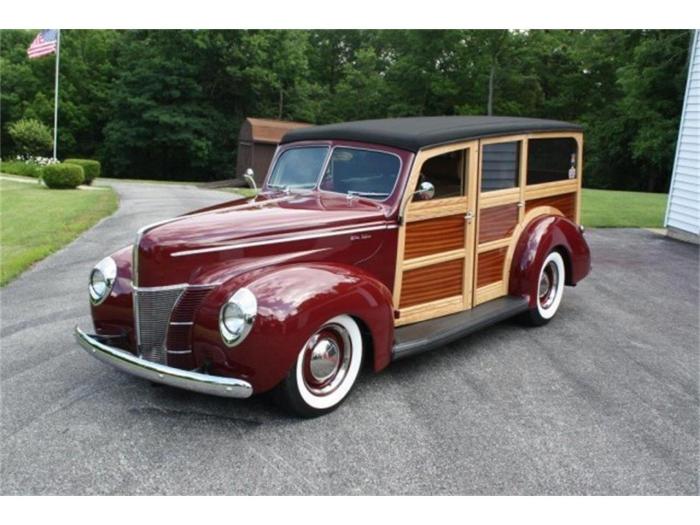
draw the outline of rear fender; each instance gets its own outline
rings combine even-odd
[[[365,272],[347,265],[318,263],[306,263],[260,269],[234,277],[211,292],[197,311],[193,332],[193,352],[198,366],[209,367],[214,374],[241,378],[251,383],[256,393],[271,389],[283,379],[295,361],[299,352],[310,336],[325,322],[338,315],[347,314],[355,318],[371,337],[374,370],[380,370],[389,364],[393,339],[393,313],[391,293],[384,285]],[[258,313],[249,336],[239,346],[227,347],[222,341],[218,326],[219,310],[232,294],[242,287],[246,287],[255,294],[258,304]],[[368,347],[366,356],[370,355]]]
[[[563,216],[551,215],[544,215],[535,218],[524,228],[515,247],[510,271],[509,290],[510,295],[527,297],[532,308],[536,307],[536,292],[538,284],[540,269],[547,255],[554,250],[560,251],[565,261],[566,269],[566,285],[575,285],[590,272],[590,250],[580,228],[574,223]]]

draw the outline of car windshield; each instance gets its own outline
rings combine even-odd
[[[360,149],[338,147],[333,150],[331,158],[320,185],[320,189],[339,193],[356,195],[378,200],[384,200],[392,193],[400,168],[400,159],[392,154]]]
[[[283,189],[309,189],[315,187],[324,162],[328,152],[329,147],[305,147],[301,148],[295,148],[284,151],[278,158],[267,185],[272,188]]]

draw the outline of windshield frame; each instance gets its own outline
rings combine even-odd
[[[327,148],[328,151],[313,187],[303,188],[289,188],[290,193],[294,191],[304,193],[317,192],[343,196],[347,198],[361,198],[370,200],[379,203],[385,203],[391,199],[395,194],[398,183],[402,176],[404,165],[402,157],[397,153],[380,148],[376,148],[369,146],[348,145],[344,144],[324,143],[303,143],[305,144],[291,145],[278,152],[274,157],[274,161],[271,165],[263,188],[270,191],[285,191],[275,187],[271,187],[269,181],[275,166],[283,154],[289,150],[303,148],[316,148],[320,147]],[[350,149],[362,151],[376,152],[396,157],[399,163],[393,186],[391,190],[386,197],[380,200],[355,194],[338,192],[337,191],[321,189],[320,186],[334,152],[337,148],[344,149]]]

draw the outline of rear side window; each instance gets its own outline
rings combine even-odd
[[[484,192],[517,187],[519,178],[520,150],[520,141],[492,144],[483,145],[481,191]]]
[[[528,144],[527,184],[529,185],[577,178],[576,168],[577,142],[572,138],[554,138],[550,139],[529,139]]]

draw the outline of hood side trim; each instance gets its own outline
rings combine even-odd
[[[316,232],[299,235],[281,236],[244,243],[239,243],[175,252],[170,255],[173,257],[178,257],[206,253],[261,246],[284,242],[289,242],[348,234],[380,230],[386,230],[398,228],[398,225],[387,223],[376,224],[342,229],[316,231]]]

